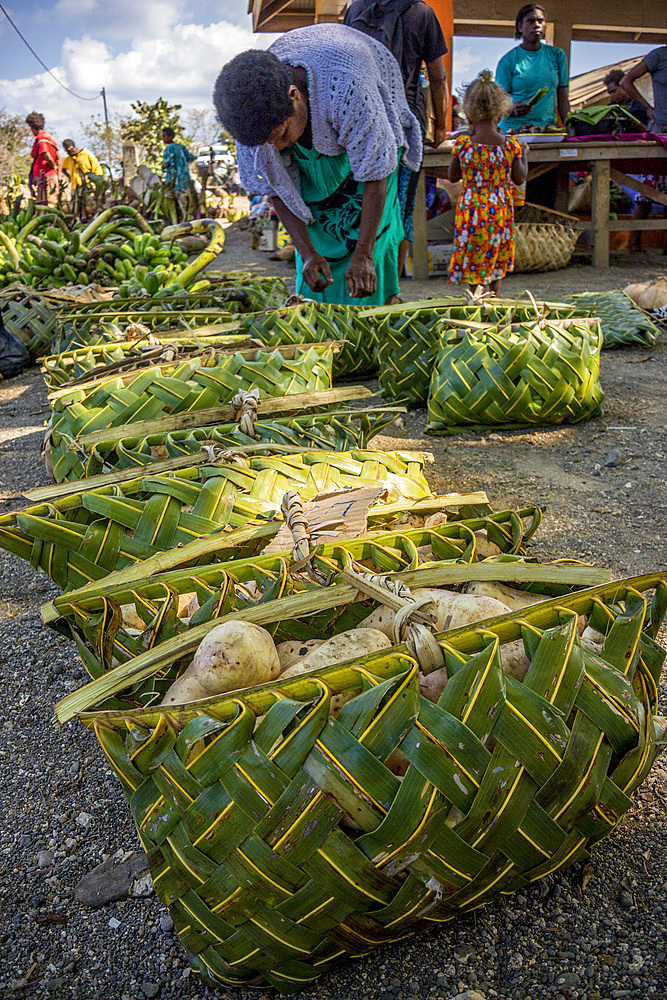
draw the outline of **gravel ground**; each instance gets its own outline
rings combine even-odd
[[[120,788],[93,736],[77,723],[55,729],[51,705],[82,682],[85,675],[72,644],[40,626],[39,606],[58,592],[43,574],[0,551],[0,682],[5,709],[0,719],[0,798],[3,820],[0,830],[0,996],[142,1000],[157,996],[207,999],[225,995],[262,1000],[265,991],[217,991],[207,988],[190,972],[166,911],[154,895],[125,899],[94,910],[73,898],[77,882],[103,860],[139,847]],[[582,863],[458,920],[339,968],[300,995],[306,1000],[402,1000],[457,997],[511,1000],[638,1000],[667,998],[667,826],[667,757],[659,760],[620,827]],[[546,505],[547,513],[532,550],[541,557],[578,556],[609,567],[620,577],[667,566],[665,492],[667,375],[664,340],[656,348],[605,352],[601,377],[607,394],[604,417],[583,426],[448,438],[425,438],[423,410],[409,415],[402,429],[375,440],[378,447],[428,449],[436,455],[428,476],[436,489],[484,488],[497,508],[534,502]],[[42,381],[35,369],[0,387],[0,512],[20,506],[16,491],[47,482],[38,453],[47,407]],[[615,287],[663,269],[661,257],[648,253],[638,266],[616,267],[605,273],[582,267],[530,279],[538,298],[590,287]],[[223,264],[294,274],[286,266],[249,251],[247,236],[232,230]],[[437,278],[424,287],[405,282],[405,298],[444,292]],[[507,293],[517,294],[527,283],[520,276],[507,281]],[[667,705],[667,671],[663,676],[660,704]],[[619,464],[609,467],[603,463],[615,448]]]

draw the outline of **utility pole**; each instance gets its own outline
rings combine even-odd
[[[102,87],[101,94],[103,100],[106,132],[107,148],[107,159],[109,164],[109,168],[111,168],[111,139],[107,105],[105,87]]]

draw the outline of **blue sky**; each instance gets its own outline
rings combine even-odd
[[[110,113],[126,113],[133,99],[152,101],[161,96],[173,103],[182,103],[185,109],[208,109],[214,79],[224,62],[246,48],[267,46],[274,36],[252,34],[245,0],[136,0],[11,0],[2,4],[55,76],[81,96],[95,95],[105,85]],[[9,112],[23,114],[34,109],[46,114],[48,126],[57,134],[75,134],[80,122],[102,112],[101,101],[80,101],[61,89],[41,68],[0,11],[0,106]],[[513,44],[510,39],[455,38],[454,51],[454,88],[473,77],[484,67],[494,68],[499,57]],[[574,43],[572,57],[572,75],[618,60],[646,54],[652,46]]]

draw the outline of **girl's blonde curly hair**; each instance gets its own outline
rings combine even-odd
[[[466,87],[463,102],[463,110],[468,122],[472,125],[485,120],[499,121],[512,113],[513,101],[509,94],[498,84],[493,80],[493,76],[490,70],[484,69],[475,80]]]

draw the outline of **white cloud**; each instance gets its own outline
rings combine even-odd
[[[453,71],[452,75],[454,88],[455,92],[461,86],[470,82],[471,78],[476,75],[482,67],[482,55],[473,51],[469,45],[459,49],[457,45],[454,51],[453,62]]]
[[[210,108],[213,85],[222,65],[244,49],[266,47],[275,36],[254,33],[248,28],[225,21],[208,24],[175,21],[157,33],[141,31],[125,51],[114,51],[106,41],[107,35],[98,31],[76,38],[66,38],[62,46],[60,64],[51,71],[64,84],[77,93],[88,96],[105,87],[110,112],[128,113],[131,102],[137,100],[153,101],[161,96],[171,103],[180,103],[185,108]],[[0,78],[0,106],[13,113],[22,114],[34,109],[45,114],[48,129],[58,137],[77,131],[80,122],[98,111],[102,115],[102,103],[79,101],[61,89],[46,72],[12,81]],[[181,3],[138,3],[133,6],[142,8],[141,18],[151,19],[158,8],[169,8],[171,18]],[[118,0],[109,7],[117,17],[119,8],[129,7],[129,0]],[[73,7],[75,0],[60,0],[59,6],[63,11]],[[96,8],[100,5],[97,0],[89,0]]]

